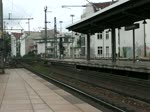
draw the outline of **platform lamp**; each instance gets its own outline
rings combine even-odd
[[[144,29],[144,57],[148,56],[147,55],[146,48],[146,32],[145,28],[146,30],[145,26],[147,23],[145,19],[143,22],[144,27],[143,25]]]

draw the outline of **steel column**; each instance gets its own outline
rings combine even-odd
[[[116,62],[116,35],[115,28],[112,28],[111,32],[112,34],[111,43],[112,41],[112,62]]]
[[[144,28],[144,57],[148,56],[147,55],[147,52],[146,49],[147,51],[146,46],[146,28],[145,24],[146,26],[146,22],[147,21],[143,22]]]
[[[135,63],[135,29],[133,29],[133,63]]]
[[[55,52],[54,57],[57,58],[57,20],[55,16],[54,18],[54,54]]]
[[[91,60],[90,59],[90,34],[87,34],[87,61]]]

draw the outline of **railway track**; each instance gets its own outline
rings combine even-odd
[[[141,80],[137,79],[139,80],[132,78],[132,79],[130,78],[118,76],[107,74],[109,73],[104,73],[89,71],[84,71],[80,70],[82,71],[76,72],[77,76],[72,77],[74,76],[73,75],[66,75],[73,78],[74,78],[78,77],[79,81],[81,79],[84,81],[86,81],[89,83],[93,83],[92,84],[103,88],[111,91],[116,92],[125,96],[127,96],[135,98],[139,100],[141,100],[145,102],[150,103],[150,98],[148,97],[144,97],[146,96],[150,96],[150,82],[148,81],[147,80],[145,85],[145,83],[141,83],[145,80]],[[115,84],[115,87],[127,89],[128,91],[124,91],[123,89],[123,91],[116,89],[118,88],[113,88],[109,86],[109,83],[114,84]],[[141,94],[139,93],[133,94],[128,93],[129,90],[132,91],[136,91],[140,89],[142,91],[140,91],[141,93],[143,95],[139,95],[137,94]],[[53,67],[54,71],[59,71],[56,69],[62,70],[61,73],[62,73],[65,68],[61,67]],[[71,72],[75,74],[76,71],[74,70],[69,69],[69,72]],[[87,76],[89,80],[90,78],[90,80],[87,81],[86,78]],[[102,86],[101,83],[104,84]],[[84,75],[81,77],[79,76]],[[102,82],[100,83],[97,82]],[[65,73],[67,74],[67,72]],[[81,75],[78,75],[79,74]],[[101,80],[98,80],[99,79]]]
[[[77,88],[71,86],[67,84],[56,79],[52,77],[47,76],[32,69],[31,68],[24,65],[24,67],[34,73],[47,80],[47,81],[51,81],[56,83],[60,85],[65,87],[66,88],[71,90],[72,91],[76,92],[76,93],[81,95],[87,98],[88,99],[93,100],[91,101],[98,103],[96,104],[102,105],[106,108],[110,109],[112,112],[127,112],[127,110],[125,110],[116,106],[113,105],[100,99],[85,92]]]
[[[100,99],[102,100],[100,101],[106,102],[106,103],[115,107],[116,107],[122,111],[131,112],[140,112],[143,110],[135,111],[131,110],[133,109],[129,109],[125,107],[119,106],[115,104],[111,103],[108,101],[102,98],[100,98],[94,95],[96,97],[93,98]],[[57,77],[61,77],[59,76],[63,74],[67,74],[67,73],[60,70],[60,67],[58,67],[58,68],[54,66],[54,68],[52,68],[49,66],[47,67],[53,71],[50,72],[56,75],[57,74],[58,76],[55,78],[52,76],[51,78],[56,80],[57,82],[58,80],[58,78]],[[124,96],[128,97],[126,98],[129,99],[129,102],[127,101],[128,103],[131,102],[132,102],[133,105],[135,103],[137,107],[138,105],[141,106],[139,103],[133,101],[133,98],[131,95],[130,96],[125,94],[122,94],[117,91],[115,91],[113,90],[113,93],[114,92],[118,93],[124,97]],[[85,92],[83,89],[82,92],[90,96],[93,96],[93,94],[89,93],[91,92]],[[45,79],[49,80],[50,76],[46,76],[47,75],[43,76],[43,74],[35,73],[38,74],[44,78],[46,77],[45,76],[48,77],[49,78],[47,78]],[[66,80],[67,79],[63,79],[67,81],[65,82],[64,80],[63,83],[65,84],[69,82],[71,77],[68,78],[70,79]],[[62,76],[59,80],[61,80],[58,82],[62,82],[62,79],[67,76],[64,76],[66,75]],[[111,90],[107,88],[102,87],[102,89],[110,90],[110,91],[108,92],[112,92],[112,91]],[[101,102],[94,100],[94,101],[99,103],[100,104],[106,105],[105,104],[104,102],[104,104]],[[126,100],[123,99],[121,102],[123,101],[125,105],[126,101]],[[70,69],[69,71],[74,73],[72,70],[74,69]],[[77,89],[75,88],[79,88],[73,85],[73,88]],[[140,99],[136,99],[136,97],[133,97],[135,98],[134,100],[142,100]],[[114,112],[119,112],[117,111],[121,112],[119,110],[115,110]],[[69,76],[73,75],[75,74],[68,74]],[[87,77],[91,79],[91,77],[87,76]],[[149,112],[150,110],[146,111],[144,112]],[[36,72],[32,70],[30,70],[33,72]],[[107,108],[112,108],[108,106]],[[63,68],[63,70],[67,70],[65,69]],[[81,91],[81,87],[79,90]],[[143,106],[142,109],[144,109]],[[149,106],[148,109],[150,109]],[[84,72],[86,71],[81,71]],[[88,84],[87,82],[86,85]],[[59,74],[58,72],[59,70]],[[76,77],[78,77],[77,75]],[[55,79],[57,78],[57,80]],[[75,80],[77,80],[76,78]],[[72,87],[71,85],[70,87]],[[90,97],[89,99],[91,99]],[[89,73],[90,75],[90,72]],[[92,75],[93,77],[93,74]]]

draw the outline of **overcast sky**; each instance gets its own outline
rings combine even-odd
[[[4,8],[4,18],[8,18],[9,13],[11,13],[11,17],[16,18],[14,17],[25,18],[29,17],[34,18],[31,22],[31,30],[39,30],[39,29],[44,27],[44,7],[46,6],[48,7],[48,11],[52,11],[49,13],[47,13],[47,19],[52,23],[48,23],[48,28],[52,29],[54,25],[54,17],[58,18],[57,19],[58,30],[60,27],[59,21],[63,21],[62,27],[63,25],[63,32],[66,26],[67,25],[71,24],[71,19],[70,15],[73,14],[75,15],[74,20],[74,21],[78,21],[79,20],[84,8],[80,7],[63,8],[60,6],[65,5],[84,5],[89,2],[85,1],[87,0],[3,0]],[[7,21],[6,23],[7,28],[11,28],[11,27],[15,28],[19,28],[23,27],[26,31],[28,28],[27,21]],[[111,0],[88,0],[91,2],[100,2],[109,1]]]

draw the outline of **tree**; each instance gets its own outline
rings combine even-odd
[[[7,58],[10,56],[11,52],[11,36],[8,32],[4,32],[4,51],[5,49],[4,53],[4,57]]]

